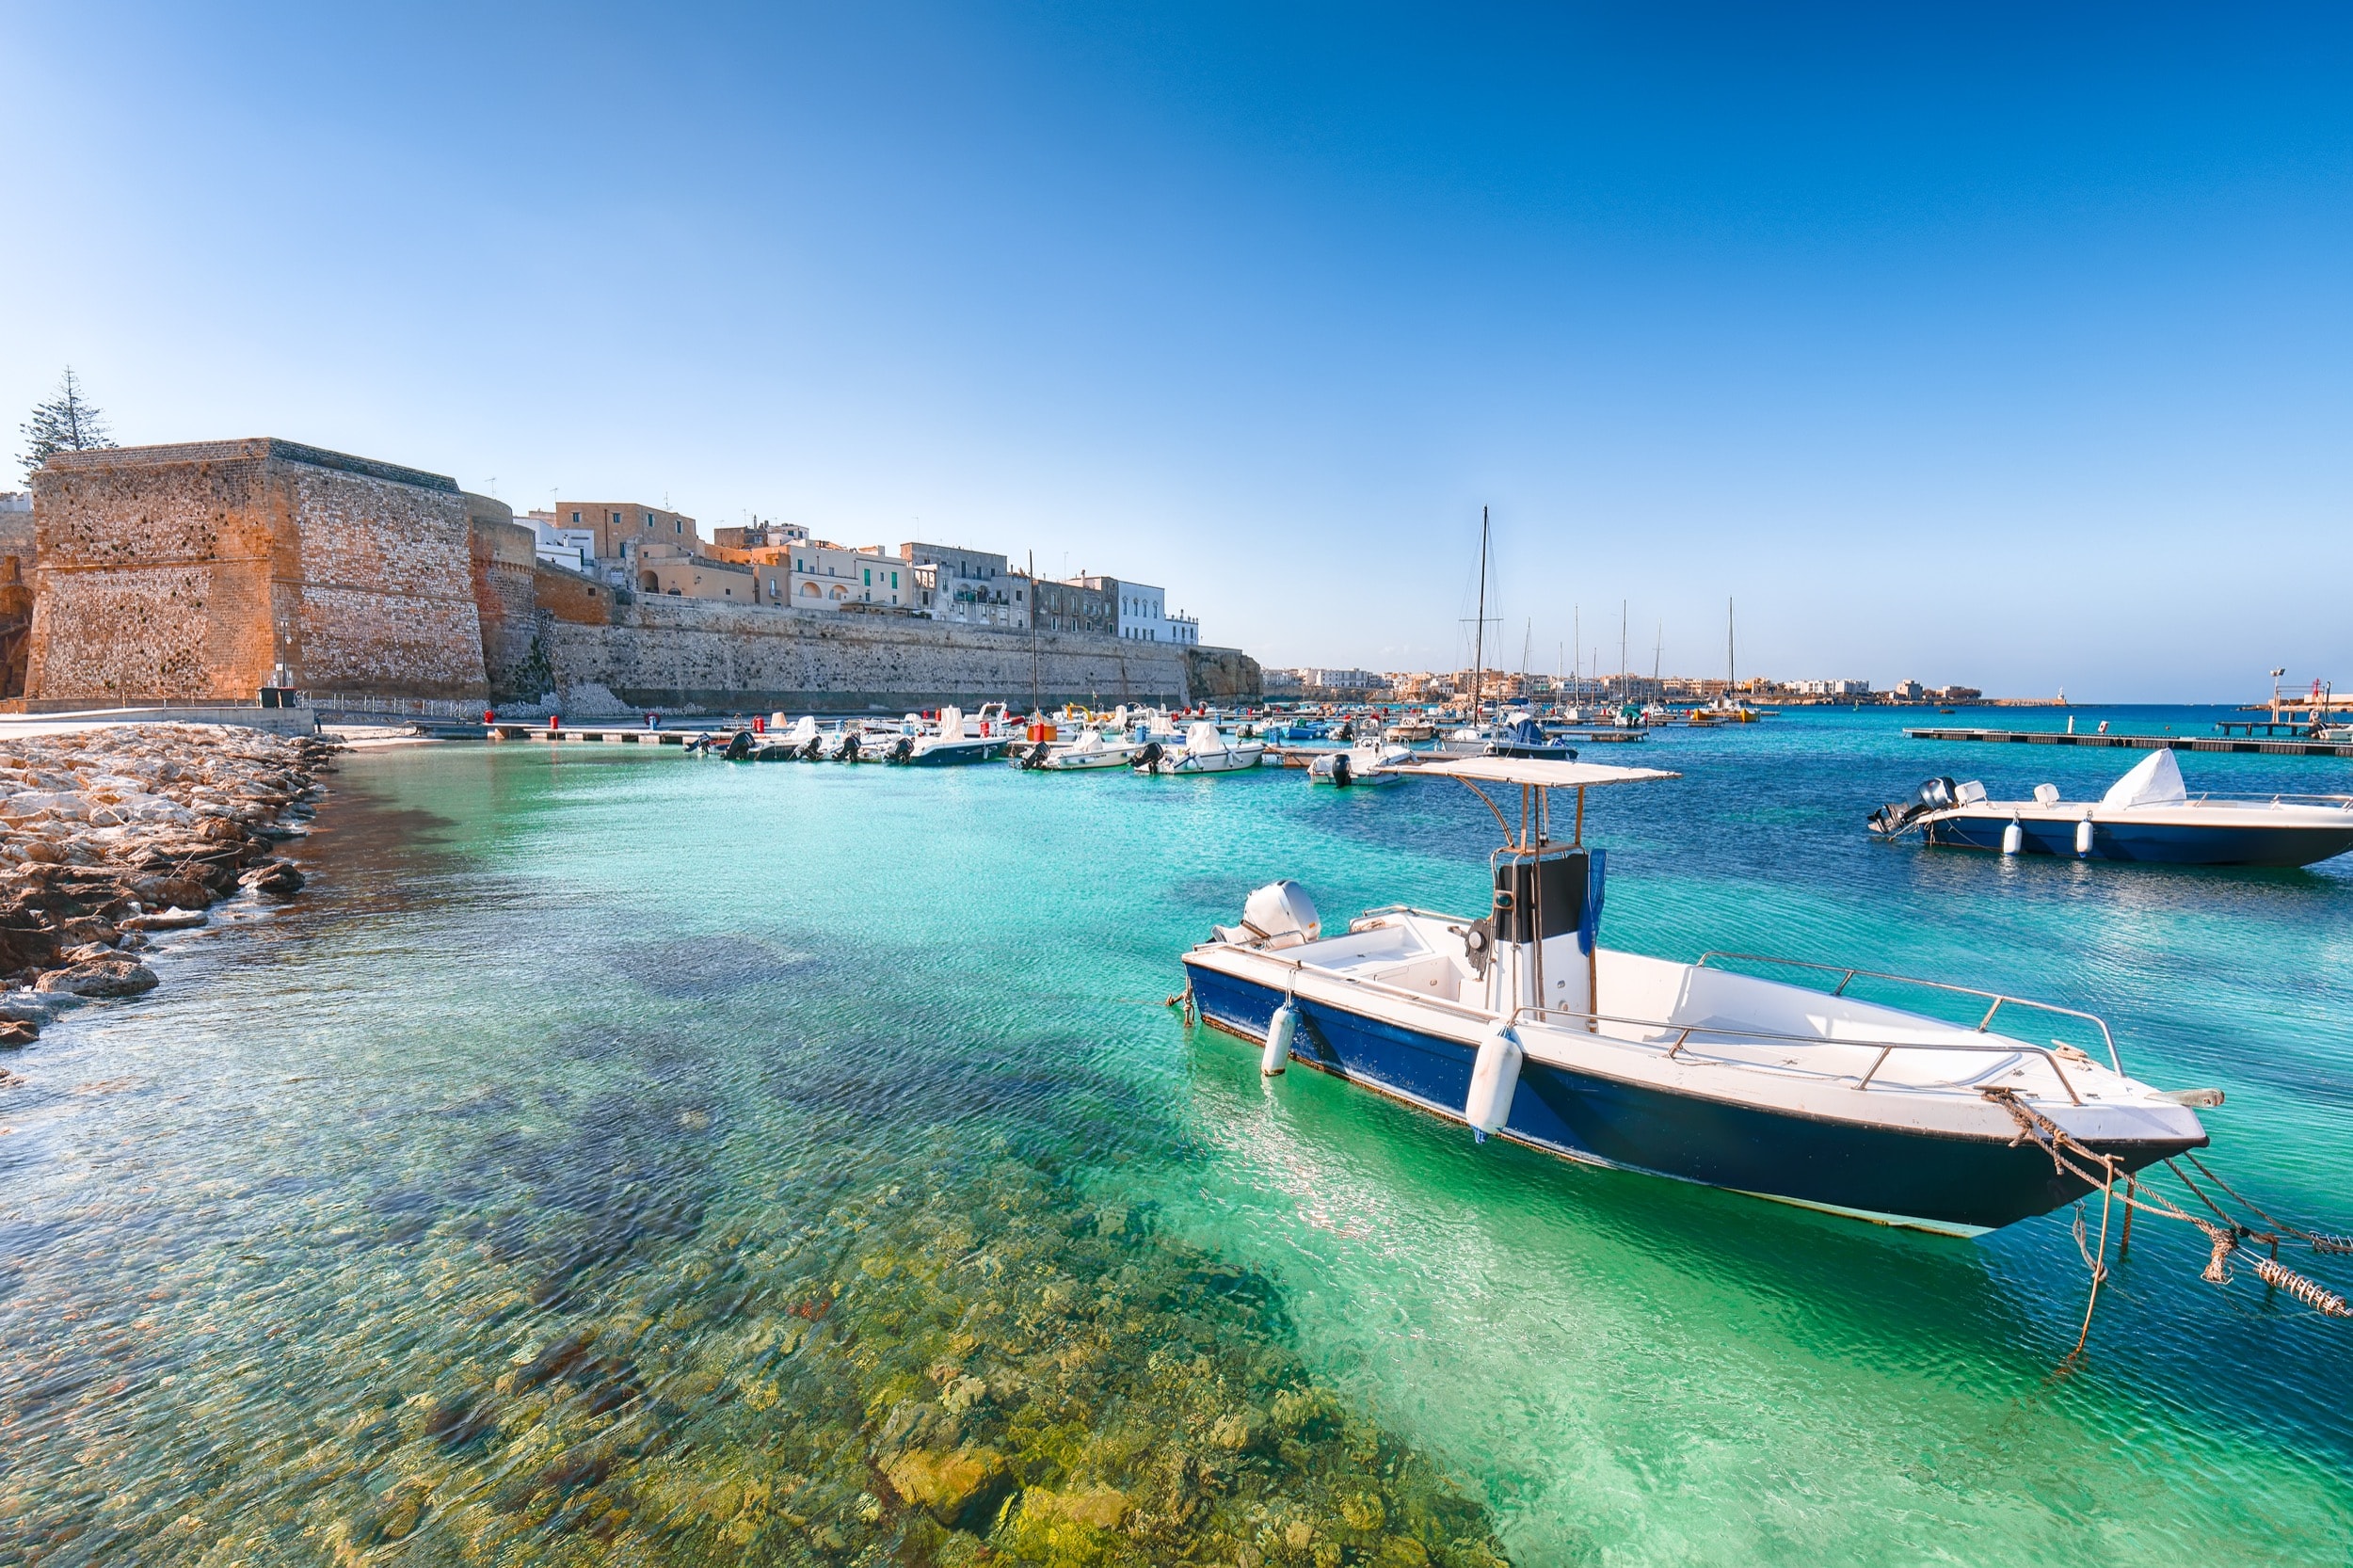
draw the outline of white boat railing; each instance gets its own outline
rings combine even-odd
[[[1537,1006],[1520,1006],[1506,1015],[1380,981],[1332,970],[1259,948],[1255,943],[1241,945],[1299,975],[1308,975],[1450,1013],[1487,1026],[1501,1020],[1508,1026],[1530,1016],[1541,1022],[1563,1018],[1588,1027],[1607,1023],[1659,1033],[1673,1032],[1676,1037],[1664,1052],[1667,1059],[1675,1059],[1696,1032],[1711,1042],[1719,1039],[1877,1051],[1877,1056],[1857,1080],[1857,1091],[1867,1091],[1872,1080],[1896,1051],[1961,1052],[1979,1056],[2002,1052],[2041,1056],[2073,1106],[2084,1102],[2061,1065],[2057,1050],[2004,1035],[2002,1046],[1947,1042],[1838,1038],[1741,1028],[1715,1023],[1683,1025],[1669,1021]],[[2100,1026],[2105,1037],[2107,1028],[2095,1016],[2005,996],[1996,1002],[2007,1000],[2085,1018]],[[1745,957],[1803,965],[1805,961],[1777,960],[1754,955],[1712,953],[1705,956]],[[1872,971],[1854,970],[1848,978],[1869,976],[1902,981],[1910,977],[1874,975]],[[1965,992],[1970,989],[1920,980],[1913,984]],[[1753,1067],[1756,1064],[1732,1062],[1724,1065]],[[1836,970],[1836,966],[1804,965],[1808,967]],[[2113,1063],[2116,1054],[2111,1038],[2109,1048]],[[1648,1042],[1620,1040],[1624,1044],[1643,1044]]]
[[[1826,1046],[1878,1050],[1872,1064],[1856,1081],[1857,1091],[1867,1091],[1874,1077],[1895,1051],[1945,1051],[1982,1055],[2001,1050],[2041,1056],[2073,1106],[2084,1103],[2059,1064],[2056,1050],[2005,1036],[2005,1047],[1947,1042],[1897,1041],[1832,1038],[1740,1028],[1718,1024],[1682,1025],[1545,1007],[1525,1006],[1515,1009],[1507,1022],[1516,1024],[1522,1016],[1533,1016],[1541,1022],[1554,1017],[1580,1022],[1607,1022],[1676,1032],[1676,1040],[1667,1048],[1666,1059],[1675,1060],[1695,1032],[1712,1041],[1719,1038],[1817,1047]],[[1735,1062],[1724,1064],[1737,1066],[1751,1064]]]
[[[1974,997],[1990,1002],[1986,1012],[1974,1027],[1977,1032],[1988,1032],[1994,1017],[2005,1005],[2020,1006],[2087,1021],[2098,1029],[2114,1068],[2121,1076],[2123,1071],[2111,1031],[2103,1018],[2088,1012],[1978,988],[1885,972],[1816,962],[1741,952],[1712,951],[1703,953],[1692,967],[1706,968],[1713,958],[1814,969],[1843,976],[1830,996],[1841,997],[1855,979],[1867,978]]]

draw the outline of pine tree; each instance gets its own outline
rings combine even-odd
[[[100,411],[85,399],[78,379],[69,365],[65,370],[57,397],[35,407],[30,419],[21,428],[29,449],[19,456],[28,475],[57,452],[112,448],[116,445]]]

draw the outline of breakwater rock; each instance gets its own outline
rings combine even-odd
[[[302,886],[301,872],[276,853],[280,841],[299,835],[332,744],[232,728],[188,725],[136,725],[63,734],[0,738],[0,973],[10,988],[0,1000],[0,1046],[23,1045],[36,1036],[41,1021],[75,1000],[137,996],[154,985],[156,977],[136,955],[154,932],[201,924],[208,905],[245,888],[282,897]]]

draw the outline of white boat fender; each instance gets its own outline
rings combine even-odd
[[[1509,1026],[1498,1024],[1483,1036],[1478,1048],[1464,1113],[1480,1143],[1508,1123],[1523,1057],[1521,1045]]]
[[[1271,1018],[1261,1063],[1262,1077],[1277,1076],[1285,1072],[1299,1019],[1299,1014],[1294,1002],[1287,999]]]
[[[2006,856],[2019,855],[2023,845],[2023,830],[2020,822],[2013,818],[2004,828],[2001,839],[2000,853]]]
[[[2093,848],[2094,829],[2092,821],[2087,816],[2078,821],[2074,834],[2074,852],[2079,856],[2088,856]]]

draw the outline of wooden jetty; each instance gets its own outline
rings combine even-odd
[[[2249,737],[2070,733],[2062,731],[1939,728],[1908,728],[1905,733],[1913,739],[2006,744],[2220,753],[2243,753],[2295,756],[2353,757],[2353,744],[2313,740]]]

